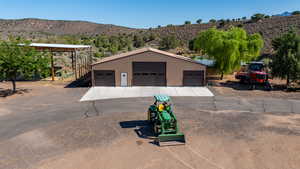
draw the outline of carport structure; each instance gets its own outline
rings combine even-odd
[[[52,81],[56,80],[55,79],[54,58],[54,53],[62,53],[67,52],[71,54],[72,64],[72,70],[74,74],[76,80],[86,75],[90,72],[91,68],[92,60],[92,47],[88,45],[81,45],[61,44],[56,44],[36,43],[31,43],[29,46],[34,48],[40,51],[47,51],[51,53],[51,71]],[[83,57],[79,57],[78,54],[79,51],[86,51],[89,53]]]

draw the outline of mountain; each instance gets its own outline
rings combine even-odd
[[[274,15],[277,16],[292,16],[292,12],[286,12],[288,11],[284,12],[280,14]]]
[[[274,16],[260,20],[257,22],[253,22],[250,20],[240,20],[242,19],[226,22],[223,26],[220,22],[212,23],[178,25],[155,28],[143,29],[137,29],[120,26],[104,24],[101,24],[83,21],[75,21],[53,20],[35,19],[31,18],[27,19],[11,20],[0,20],[0,35],[4,38],[11,34],[18,35],[31,39],[48,38],[52,36],[71,35],[85,35],[94,36],[98,34],[113,35],[134,33],[132,34],[147,34],[152,33],[157,34],[159,38],[166,36],[173,35],[175,36],[187,46],[189,40],[193,39],[200,32],[212,27],[216,27],[220,29],[227,29],[231,26],[243,27],[248,33],[260,33],[263,37],[265,42],[265,46],[262,53],[268,53],[272,52],[271,40],[285,32],[291,27],[297,27],[300,31],[300,15],[294,15],[292,16]]]

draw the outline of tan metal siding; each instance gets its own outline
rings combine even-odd
[[[147,51],[149,52],[146,52],[119,59],[94,65],[93,66],[93,70],[115,70],[116,84],[118,86],[120,86],[121,80],[121,73],[123,72],[128,74],[128,85],[131,86],[132,82],[132,62],[166,62],[167,71],[167,86],[182,86],[183,84],[183,71],[186,70],[206,70],[206,66],[192,62],[187,61],[157,53],[151,51]],[[93,82],[94,84],[94,80],[93,78]],[[91,77],[94,78],[94,76]]]

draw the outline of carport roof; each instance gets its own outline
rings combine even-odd
[[[111,61],[127,57],[138,54],[150,51],[153,52],[157,53],[171,57],[178,59],[179,59],[190,62],[203,65],[204,67],[205,65],[194,60],[184,56],[178,55],[164,51],[156,49],[149,47],[144,47],[146,48],[142,48],[132,51],[115,55],[104,58],[97,62],[92,64],[93,65],[95,65]]]
[[[91,46],[87,45],[80,45],[64,44],[55,44],[39,43],[32,43],[28,45],[31,47],[33,47],[40,50],[48,50],[54,52],[65,52],[74,51],[78,50],[91,49]],[[21,45],[23,45],[22,43]]]

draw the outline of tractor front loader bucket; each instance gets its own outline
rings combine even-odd
[[[185,143],[185,137],[183,133],[179,133],[175,134],[160,134],[158,137],[158,142],[159,146],[169,146],[184,145]]]

